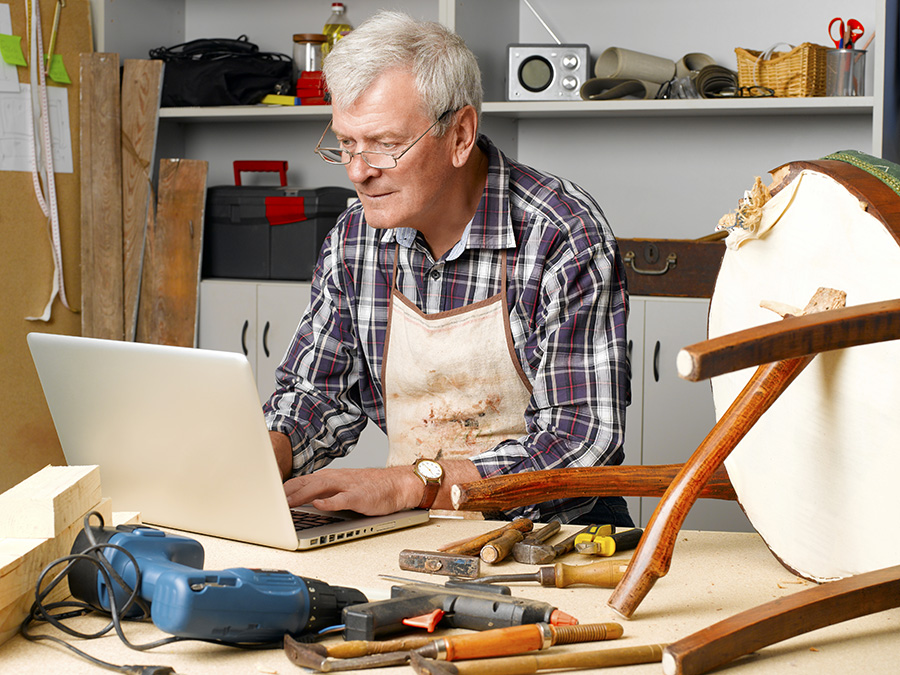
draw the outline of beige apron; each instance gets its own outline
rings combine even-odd
[[[426,315],[396,289],[397,264],[395,259],[382,377],[385,394],[387,433],[389,440],[389,465],[410,465],[420,456],[439,460],[467,458],[492,448],[502,441],[522,436],[525,432],[524,413],[531,397],[531,387],[514,351],[506,299],[506,252],[502,256],[502,285],[499,293],[482,301],[458,309]]]

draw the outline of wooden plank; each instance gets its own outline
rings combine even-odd
[[[10,604],[23,594],[33,593],[38,576],[45,566],[55,559],[69,554],[76,537],[83,528],[84,515],[93,511],[99,512],[107,526],[113,522],[112,499],[104,498],[87,509],[56,537],[48,538],[0,538],[0,608]],[[92,524],[97,525],[97,520],[93,519]]]
[[[160,161],[157,216],[148,231],[142,278],[142,288],[136,339],[141,342],[193,347],[195,343],[203,227],[206,193],[207,161],[176,159],[164,159]]]
[[[0,539],[0,644],[15,635],[34,601],[35,586],[43,569],[53,561],[69,554],[77,536],[82,531],[84,514],[97,510],[103,517],[105,523],[114,523],[111,499],[103,499],[82,512],[72,523],[55,537],[43,539],[24,539],[16,538]],[[49,595],[47,601],[52,602],[64,599],[70,595],[68,584],[64,579]]]
[[[90,507],[99,502],[101,494],[99,466],[48,466],[0,495],[0,536],[22,538],[47,538],[56,536],[79,519]]]
[[[151,183],[158,128],[159,106],[162,87],[163,62],[159,60],[125,59],[123,67],[122,92],[122,145],[123,243],[123,303],[125,339],[134,341],[136,328],[145,237],[153,214],[153,192]]]
[[[82,335],[121,340],[124,336],[122,269],[122,223],[121,124],[119,86],[119,54],[81,54],[81,104],[82,248]]]

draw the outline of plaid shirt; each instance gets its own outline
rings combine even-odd
[[[489,158],[489,170],[482,201],[460,244],[438,261],[433,260],[420,235],[413,230],[369,228],[359,202],[344,212],[325,242],[314,275],[311,300],[276,376],[277,389],[264,408],[269,428],[289,435],[293,447],[293,475],[310,473],[352,450],[368,418],[385,429],[384,384],[381,377],[394,257],[398,255],[397,289],[427,314],[459,308],[485,299],[501,291],[501,251],[507,250],[507,294],[513,345],[534,392],[525,414],[526,434],[471,458],[483,477],[536,470],[621,463],[629,379],[626,351],[627,296],[624,270],[614,237],[598,204],[578,186],[509,160],[483,135],[478,142]],[[506,512],[508,517],[522,515],[544,521],[554,518],[567,522],[591,509],[594,499],[560,500]]]

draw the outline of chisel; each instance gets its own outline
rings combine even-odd
[[[575,584],[583,584],[606,588],[614,588],[624,575],[628,565],[627,561],[610,560],[612,561],[599,561],[584,565],[571,565],[560,563],[550,566],[545,566],[532,573],[494,575],[465,580],[465,584],[480,584],[503,583],[517,581],[531,581],[538,582],[542,586],[562,588]]]

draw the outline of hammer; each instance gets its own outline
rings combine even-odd
[[[577,532],[556,545],[551,545],[543,542],[560,529],[557,522],[556,527],[546,536],[538,541],[536,537],[544,532],[544,528],[533,535],[526,537],[521,541],[513,546],[513,557],[517,562],[525,564],[545,565],[560,556],[573,550],[576,537],[588,531],[589,527]],[[555,523],[550,523],[547,528],[551,527]]]
[[[553,520],[539,529],[534,531],[526,536],[512,547],[513,557],[517,562],[526,562],[530,555],[530,551],[533,547],[542,545],[559,531],[561,526],[559,521]]]

